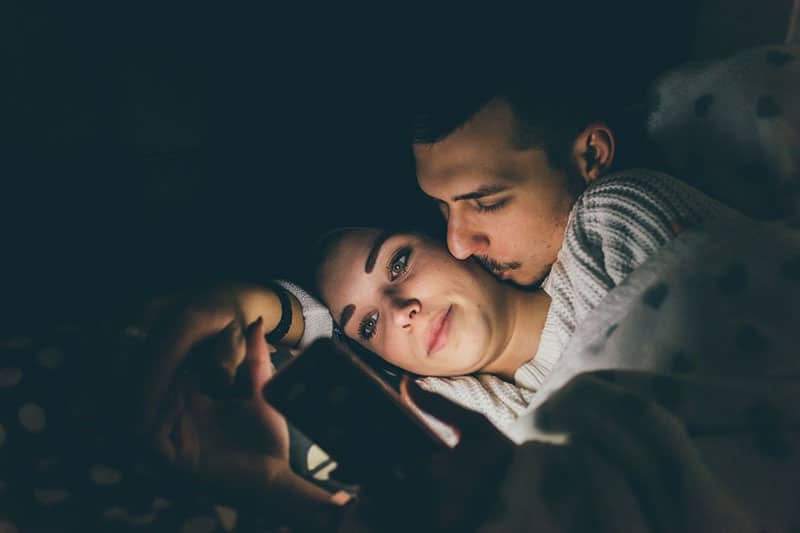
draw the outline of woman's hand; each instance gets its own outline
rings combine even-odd
[[[275,350],[266,343],[263,318],[249,316],[243,306],[242,291],[225,287],[178,296],[162,307],[162,311],[152,324],[150,337],[144,347],[151,377],[144,376],[143,385],[148,386],[159,383],[173,373],[172,386],[182,398],[184,416],[197,414],[192,436],[202,441],[197,449],[220,453],[241,449],[259,453],[269,459],[288,463],[288,431],[285,419],[262,398],[262,388],[275,372],[269,355]],[[160,400],[157,395],[149,394],[147,399]]]
[[[265,320],[252,314],[261,310],[252,303],[265,300],[262,294],[243,302],[241,292],[230,287],[187,294],[163,302],[157,315],[152,317],[148,337],[135,361],[139,368],[127,376],[140,392],[131,397],[133,416],[141,420],[145,436],[192,484],[222,502],[228,501],[239,506],[268,504],[274,524],[291,524],[296,531],[317,531],[333,525],[340,503],[328,493],[296,475],[289,466],[289,438],[286,420],[263,399],[263,388],[274,372],[270,357],[270,348],[265,339]],[[164,418],[159,412],[175,413]]]
[[[260,419],[265,422],[264,433],[264,442],[265,448],[271,456],[288,464],[289,456],[289,437],[288,428],[285,418],[273,407],[263,400],[263,387],[273,377],[275,370],[270,358],[275,349],[266,342],[263,321],[260,316],[256,321],[249,326],[246,336],[246,363],[250,364],[251,380],[251,393],[257,407],[261,412]]]

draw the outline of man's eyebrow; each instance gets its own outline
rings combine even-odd
[[[458,195],[452,198],[453,203],[464,200],[477,199],[484,197],[493,195],[504,191],[508,189],[509,185],[496,184],[498,185],[484,185],[469,193]]]
[[[340,328],[343,332],[347,323],[351,318],[354,313],[355,309],[355,304],[349,304],[344,307],[340,316],[339,325]]]
[[[370,274],[374,268],[377,257],[383,244],[393,233],[389,231],[384,231],[377,236],[366,259],[365,266],[365,273]]]

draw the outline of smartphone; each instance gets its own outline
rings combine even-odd
[[[294,425],[321,447],[347,471],[362,472],[367,468],[373,476],[390,475],[396,478],[410,474],[420,463],[420,459],[448,447],[377,373],[346,347],[328,339],[321,339],[291,361],[274,375],[264,388],[264,397]]]

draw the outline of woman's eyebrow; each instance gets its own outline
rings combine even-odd
[[[373,271],[377,257],[379,254],[382,246],[385,241],[393,235],[393,232],[388,231],[384,231],[378,235],[374,241],[366,260],[365,265],[365,273],[369,274]]]
[[[394,235],[394,232],[390,231],[383,231],[374,240],[366,259],[364,269],[365,273],[370,274],[374,269],[375,263],[385,241]],[[344,331],[347,323],[351,318],[355,310],[355,304],[349,304],[344,307],[341,314],[339,322],[341,331]]]
[[[347,304],[344,308],[340,316],[339,325],[340,328],[343,332],[347,323],[351,318],[354,313],[355,309],[355,304]]]

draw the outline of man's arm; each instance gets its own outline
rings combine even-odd
[[[611,289],[642,264],[659,249],[687,229],[727,217],[737,216],[733,211],[682,182],[665,174],[649,170],[633,169],[608,176],[592,184],[577,201],[572,220],[565,236],[565,252],[562,260],[589,272],[594,272],[593,276],[606,279],[606,289]]]

